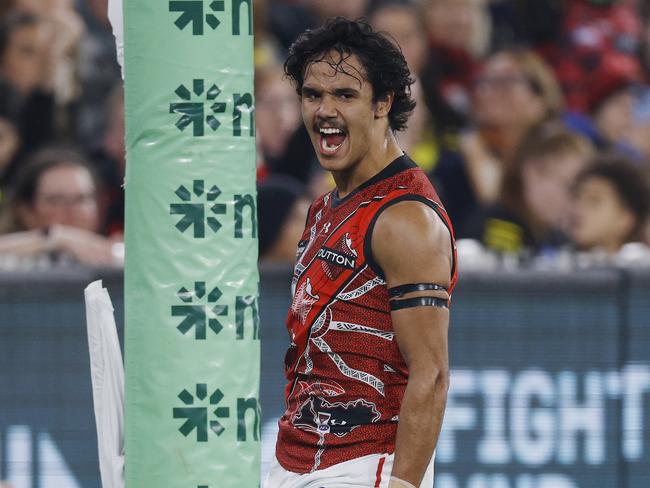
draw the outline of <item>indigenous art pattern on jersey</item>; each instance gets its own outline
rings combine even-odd
[[[382,210],[400,201],[415,200],[433,208],[450,230],[453,244],[453,233],[449,219],[427,177],[406,155],[394,161],[380,173],[343,199],[337,199],[334,192],[326,194],[312,205],[298,250],[292,283],[293,297],[287,320],[287,327],[291,341],[285,359],[285,371],[288,382],[285,393],[286,411],[281,419],[276,454],[279,462],[287,470],[299,473],[310,472],[368,454],[393,452],[400,406],[408,378],[408,370],[398,349],[391,321],[387,288],[381,270],[372,258],[370,244],[373,225]],[[452,277],[452,290],[456,280],[455,268]]]

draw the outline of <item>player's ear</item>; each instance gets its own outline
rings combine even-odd
[[[394,98],[394,94],[395,93],[391,92],[387,94],[381,99],[377,100],[375,108],[375,118],[382,118],[387,117],[391,109]]]

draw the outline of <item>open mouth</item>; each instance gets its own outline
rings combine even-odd
[[[340,148],[343,144],[347,136],[345,132],[342,129],[334,127],[319,127],[318,132],[320,135],[320,143],[319,145],[321,153],[328,156],[334,155]]]

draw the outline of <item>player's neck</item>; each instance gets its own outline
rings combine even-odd
[[[369,150],[362,160],[346,171],[332,172],[339,198],[344,198],[358,187],[381,171],[393,161],[404,154],[399,146],[392,131],[388,130],[386,135],[379,143],[371,145]]]

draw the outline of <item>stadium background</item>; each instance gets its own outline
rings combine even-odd
[[[452,377],[448,408],[437,454],[437,488],[571,488],[594,487],[643,488],[650,480],[649,410],[650,378],[648,317],[650,312],[650,272],[600,269],[576,275],[542,272],[467,274],[462,281],[452,315],[450,338]],[[3,323],[0,329],[0,350],[3,360],[0,388],[2,411],[0,418],[0,470],[10,475],[14,487],[100,487],[83,303],[79,291],[91,280],[101,277],[113,298],[117,318],[123,311],[121,273],[79,270],[26,275],[3,273],[0,288]],[[266,468],[274,449],[275,423],[283,408],[282,362],[287,338],[282,326],[288,303],[286,280],[290,273],[289,267],[262,267],[262,354],[261,399],[263,414],[262,440],[262,470]],[[117,321],[122,338],[122,320]]]
[[[650,5],[646,0],[561,0],[425,0],[419,1],[255,0],[256,82],[260,232],[262,259],[262,345],[263,469],[272,453],[275,419],[282,413],[282,360],[287,341],[283,323],[287,307],[291,256],[295,247],[288,222],[304,222],[305,202],[332,184],[319,170],[302,131],[294,93],[280,75],[282,58],[296,34],[332,15],[368,16],[401,41],[424,94],[412,131],[400,140],[441,191],[443,200],[456,214],[460,237],[476,238],[461,245],[461,278],[453,306],[450,334],[452,385],[437,461],[437,488],[644,488],[650,485],[649,409],[650,377],[650,260],[645,245],[635,242],[607,254],[598,249],[580,249],[574,241],[517,243],[518,232],[504,224],[473,236],[465,224],[500,200],[492,186],[478,187],[507,156],[502,135],[478,131],[495,151],[478,153],[465,136],[476,134],[479,116],[472,91],[491,84],[497,100],[522,80],[515,75],[489,78],[483,70],[500,51],[530,50],[548,63],[565,99],[555,118],[591,142],[598,154],[621,154],[642,175],[650,172],[648,75],[650,71]],[[105,16],[106,0],[0,0],[0,194],[0,480],[13,488],[100,487],[83,303],[83,287],[94,279],[103,277],[114,302],[121,335],[123,322],[121,257],[123,144],[123,101],[112,36]],[[100,180],[93,194],[97,223],[61,248],[46,248],[30,255],[13,252],[2,239],[26,232],[36,240],[49,237],[45,231],[16,223],[12,197],[18,175],[36,151],[50,147],[72,149],[87,158]],[[6,28],[21,14],[36,20],[41,37],[19,41],[18,58],[44,68],[22,87],[30,75],[11,73]],[[462,175],[487,155],[491,163],[481,168],[478,181]],[[76,222],[66,214],[64,221],[48,223],[63,235]],[[613,122],[602,114],[606,104],[624,114]],[[432,11],[448,25],[430,25],[426,12]],[[408,18],[426,21],[409,34]],[[71,214],[75,203],[64,202],[62,208]]]

